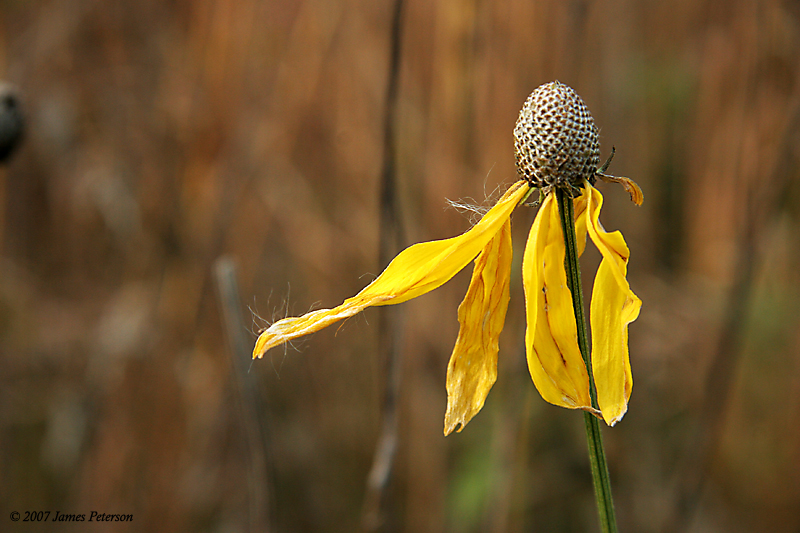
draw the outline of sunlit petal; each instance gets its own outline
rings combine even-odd
[[[525,292],[527,325],[526,342],[528,366],[535,385],[544,399],[553,404],[569,408],[591,410],[588,375],[577,341],[577,328],[572,303],[572,297],[567,284],[564,266],[565,246],[554,193],[546,197],[540,208],[530,232],[523,259],[523,284]]]
[[[254,348],[253,357],[261,357],[269,349],[296,338],[319,330],[335,322],[352,316],[369,306],[397,304],[424,294],[442,285],[474,259],[502,227],[516,206],[529,193],[529,185],[522,180],[512,185],[491,210],[474,226],[462,235],[448,239],[416,244],[401,252],[387,267],[381,275],[359,293],[336,308],[316,310],[300,317],[293,317],[279,320],[261,333]]]
[[[503,327],[509,300],[510,274],[512,258],[511,223],[508,219],[501,229],[477,257],[468,291],[458,310],[460,328],[458,337],[448,365],[447,378],[448,404],[444,422],[446,435],[456,429],[460,430],[482,409],[485,400],[496,379],[497,371],[498,340]]]
[[[632,378],[628,346],[628,325],[638,317],[642,301],[632,292],[626,279],[629,250],[620,231],[606,232],[598,220],[603,198],[599,191],[586,183],[590,196],[587,210],[589,219],[588,230],[590,237],[603,256],[595,278],[591,303],[592,365],[599,407],[606,422],[612,426],[622,418],[626,412],[632,388]]]

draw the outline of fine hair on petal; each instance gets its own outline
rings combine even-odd
[[[284,316],[288,316],[288,293],[280,307],[273,308],[270,319],[265,318],[258,312],[256,301],[248,308],[251,314],[251,326],[250,333],[257,337],[276,321],[276,317],[282,308]],[[276,369],[274,359],[271,354],[269,358],[271,366],[277,378],[280,379],[280,370],[288,354],[288,350],[290,346],[294,350],[299,352],[298,348],[291,340],[283,345],[283,356],[280,363]],[[269,302],[272,296],[272,291],[271,289],[266,303],[269,308]],[[255,360],[253,359],[248,370],[248,374]]]
[[[471,226],[476,225],[480,220],[496,203],[502,195],[508,189],[508,185],[504,183],[498,184],[490,193],[486,194],[486,181],[484,181],[484,198],[483,202],[479,203],[472,197],[456,200],[446,199],[446,205],[445,209],[454,209],[467,217]]]
[[[270,319],[265,317],[259,312],[255,303],[247,308],[251,313],[251,328],[250,333],[257,337],[277,321],[286,318],[290,315],[290,304],[291,286],[287,282],[287,291],[280,304],[273,306],[270,315]],[[279,371],[288,354],[289,347],[296,352],[300,353],[302,345],[306,343],[306,338],[287,340],[283,345],[283,356],[280,363],[279,368],[275,368],[274,360],[271,356],[270,361],[277,377],[280,378]],[[316,301],[310,305],[307,312],[311,312],[316,308],[321,307],[321,301]],[[271,289],[267,299],[267,306],[269,309],[271,299],[273,295],[273,291]]]

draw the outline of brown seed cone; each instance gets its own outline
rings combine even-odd
[[[558,81],[554,81],[540,86],[530,95],[523,106],[514,130],[517,172],[532,185],[548,192],[553,187],[580,188],[585,180],[594,183],[599,162],[599,140],[597,127],[585,103],[574,90]]]

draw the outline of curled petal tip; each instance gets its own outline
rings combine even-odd
[[[271,348],[276,346],[281,343],[276,341],[276,336],[270,333],[268,329],[261,332],[255,344],[252,354],[252,359],[260,359]]]
[[[632,201],[638,206],[642,205],[644,197],[641,188],[632,180],[628,178],[613,176],[598,172],[597,174],[603,181],[611,183],[620,183],[630,195]]]

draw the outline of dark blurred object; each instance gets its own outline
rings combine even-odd
[[[5,162],[15,150],[22,138],[24,129],[23,117],[19,103],[18,93],[16,89],[5,83],[0,82],[0,163]]]

